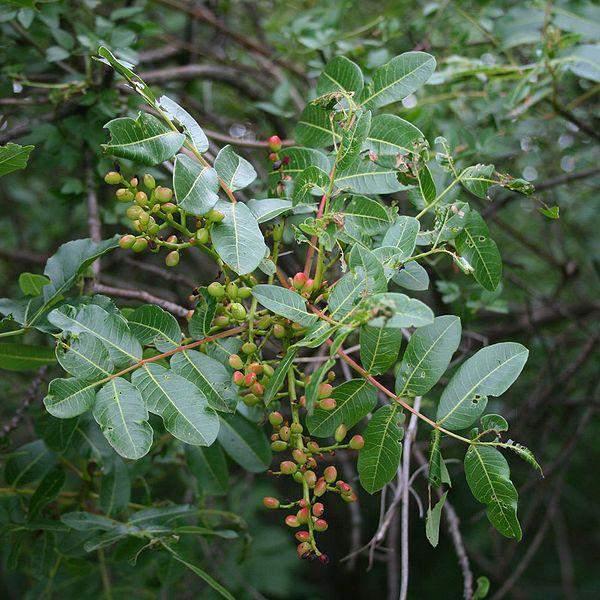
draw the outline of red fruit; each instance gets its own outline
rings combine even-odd
[[[307,443],[307,448],[310,452],[315,453],[319,451],[319,447],[318,443],[314,441],[311,441]]]
[[[273,497],[264,497],[263,500],[263,504],[266,508],[271,509],[276,509],[278,508],[280,504],[279,500]]]
[[[308,278],[303,288],[303,292],[307,293],[312,291],[314,286],[314,280],[310,278],[309,280]]]
[[[318,558],[319,562],[324,565],[328,565],[330,561],[329,557],[325,554],[321,554]]]
[[[285,519],[285,524],[290,527],[295,528],[300,526],[300,523],[296,515],[287,515]]]
[[[282,162],[284,165],[288,165],[290,162],[290,157],[286,155],[286,156],[283,157]]]
[[[302,530],[297,532],[296,531],[295,538],[300,542],[308,542],[310,538],[310,535],[308,531]]]
[[[271,162],[275,162],[278,161],[278,157],[277,153],[273,153],[275,152],[269,154],[268,158]]]
[[[336,487],[343,493],[350,493],[352,490],[351,486],[348,485],[348,484],[341,480],[340,480],[336,482]]]
[[[326,531],[328,528],[328,523],[323,519],[317,519],[314,523],[313,527],[316,531],[321,532]]]
[[[314,516],[319,517],[323,515],[325,509],[323,504],[319,502],[318,502],[314,504],[312,508],[312,512]]]
[[[349,447],[354,450],[360,450],[364,447],[365,443],[364,438],[360,435],[354,435],[349,442]]]
[[[283,474],[287,475],[291,475],[297,471],[297,464],[291,461],[283,461],[280,465],[280,470]]]
[[[251,386],[251,392],[258,396],[262,396],[263,395],[265,390],[264,386],[261,383],[257,382]]]
[[[307,507],[304,507],[299,510],[296,515],[297,521],[301,524],[305,524],[307,523],[310,516],[310,515],[309,511]]]
[[[264,366],[259,363],[254,362],[249,365],[248,370],[253,373],[257,375],[259,375],[263,373],[263,367]]]
[[[302,289],[306,283],[307,279],[306,275],[302,272],[297,272],[294,276],[292,280],[292,284],[295,289],[298,290]]]
[[[321,409],[326,411],[330,411],[336,408],[337,404],[336,400],[333,398],[325,398],[321,400],[320,399],[319,406]]]
[[[272,136],[268,138],[268,143],[269,149],[273,152],[278,152],[282,147],[282,143],[280,137],[276,135]]]
[[[306,507],[308,506],[308,502],[304,499],[302,499],[298,501],[298,505],[302,508]]]
[[[297,547],[297,552],[300,559],[308,558],[312,551],[310,544],[307,542],[301,542]]]
[[[248,387],[252,386],[256,381],[257,378],[255,373],[248,373],[244,378],[244,385]]]
[[[315,485],[314,492],[315,497],[319,497],[325,494],[327,490],[327,484],[324,478],[319,478]]]
[[[337,469],[333,466],[329,466],[325,468],[324,473],[324,478],[327,483],[333,483],[337,478]]]
[[[236,385],[241,386],[242,386],[244,382],[244,378],[245,378],[243,373],[239,371],[235,371],[233,375],[233,380]]]
[[[318,388],[318,395],[319,399],[323,399],[328,398],[333,390],[333,386],[327,383],[321,383]]]

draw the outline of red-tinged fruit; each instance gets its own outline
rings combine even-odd
[[[302,272],[297,272],[294,276],[292,280],[292,284],[295,289],[297,290],[301,290],[304,286],[305,285],[307,280],[307,276]]]
[[[279,136],[275,135],[272,136],[268,138],[268,143],[269,149],[273,152],[278,152],[281,150],[282,146],[282,142]]]
[[[271,509],[275,509],[279,508],[280,504],[280,502],[277,498],[271,497],[264,497],[263,500],[263,504],[266,508]]]
[[[342,424],[340,424],[336,429],[334,433],[334,437],[335,441],[339,443],[343,441],[347,434],[347,429],[346,425]]]
[[[308,558],[313,550],[308,542],[301,542],[297,547],[297,552],[298,555],[300,559]]]
[[[307,459],[307,458],[306,454],[301,450],[299,449],[295,449],[292,451],[292,455],[294,459],[297,463],[302,465],[306,463]]]
[[[283,474],[287,475],[291,475],[297,471],[297,464],[291,461],[284,461],[280,463],[280,470]]]
[[[313,494],[317,497],[319,497],[325,494],[327,490],[327,483],[324,478],[319,478],[315,485],[314,490]]]
[[[310,538],[310,535],[308,531],[302,530],[295,533],[295,537],[297,541],[302,542],[308,542]]]
[[[365,445],[364,438],[360,435],[355,435],[350,439],[349,443],[349,447],[354,450],[361,450],[364,446]]]
[[[280,412],[275,411],[270,413],[268,418],[270,423],[273,427],[277,427],[281,425],[283,422],[283,417]]]
[[[319,406],[322,410],[329,411],[333,410],[336,408],[337,404],[336,400],[334,398],[328,397],[330,398],[325,398],[319,401]]]
[[[313,515],[317,517],[321,517],[323,515],[325,508],[323,504],[319,502],[318,502],[313,505],[312,510]]]
[[[324,554],[320,554],[318,558],[319,562],[323,565],[328,565],[330,561],[328,555],[323,553]]]
[[[314,523],[313,527],[316,531],[321,532],[326,531],[328,528],[328,523],[323,519],[317,519]]]
[[[295,528],[300,526],[300,523],[296,515],[287,515],[285,519],[285,524],[290,527]]]
[[[315,486],[317,479],[315,472],[311,470],[307,470],[304,474],[304,479],[309,487],[309,488],[313,488]]]
[[[244,363],[240,356],[236,354],[231,354],[228,360],[229,365],[233,368],[237,370],[239,370],[243,368],[244,367]]]
[[[244,383],[245,376],[244,375],[241,371],[235,371],[233,375],[233,379],[234,383],[238,386],[242,386]]]
[[[307,507],[303,507],[297,512],[296,517],[299,523],[301,524],[305,524],[308,522],[310,515],[309,511]]]
[[[335,482],[337,478],[337,469],[333,466],[329,466],[324,469],[324,473],[323,473],[325,481],[330,484]]]
[[[323,399],[328,398],[331,394],[333,390],[333,386],[332,386],[328,383],[321,383],[318,388],[318,395],[319,399]]]
[[[251,386],[256,382],[257,378],[255,373],[249,373],[245,375],[244,380],[244,384],[247,388]]]

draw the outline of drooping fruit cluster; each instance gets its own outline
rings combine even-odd
[[[172,188],[157,185],[154,177],[148,173],[144,175],[141,182],[136,175],[127,180],[119,171],[110,171],[103,178],[108,185],[121,185],[114,194],[117,201],[129,204],[126,214],[135,233],[123,235],[119,243],[122,248],[140,252],[147,250],[158,253],[163,247],[167,252],[164,263],[169,267],[174,267],[179,263],[181,250],[194,245],[209,251],[210,243],[210,231],[213,224],[222,222],[224,214],[212,208],[204,217],[189,218],[176,204]]]
[[[316,542],[315,534],[328,530],[328,523],[323,517],[325,512],[324,497],[327,493],[339,495],[345,502],[355,502],[357,497],[351,486],[338,477],[337,468],[332,465],[325,466],[319,476],[319,462],[324,461],[327,455],[333,455],[336,450],[345,449],[361,450],[364,445],[363,436],[355,435],[345,445],[343,442],[347,435],[347,427],[342,424],[334,431],[335,444],[323,447],[304,433],[304,429],[299,420],[298,412],[299,402],[295,407],[292,403],[292,422],[286,421],[280,412],[271,412],[268,419],[273,428],[271,439],[271,448],[276,452],[290,451],[291,459],[280,462],[279,471],[272,472],[273,475],[290,477],[302,487],[301,499],[285,503],[274,497],[264,497],[263,502],[265,508],[291,510],[284,519],[285,525],[296,530],[295,537],[298,542],[297,551],[300,559],[317,559],[325,565],[329,562],[328,556],[320,551]],[[331,384],[321,384],[328,387],[331,392]],[[323,409],[323,400],[319,401]]]

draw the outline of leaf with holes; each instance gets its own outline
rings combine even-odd
[[[299,144],[309,147],[318,148],[330,146],[340,141],[342,136],[336,132],[332,113],[320,106],[315,104],[308,104],[303,111],[296,126],[295,133],[295,138]]]
[[[24,169],[27,165],[29,157],[35,146],[31,145],[23,146],[13,143],[9,143],[4,146],[0,146],[0,177],[18,170]]]

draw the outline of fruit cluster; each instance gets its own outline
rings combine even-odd
[[[158,253],[162,247],[167,251],[164,263],[169,267],[174,267],[179,263],[181,250],[191,246],[197,246],[209,252],[211,225],[223,221],[224,215],[215,209],[210,210],[204,217],[194,219],[194,225],[190,226],[190,220],[174,201],[173,189],[157,185],[155,179],[151,174],[144,174],[141,183],[137,175],[127,179],[118,170],[106,173],[104,180],[111,185],[121,185],[114,194],[117,201],[129,204],[126,214],[136,235],[128,234],[122,236],[119,243],[121,248],[141,252],[148,250]],[[169,230],[178,232],[165,235]]]

